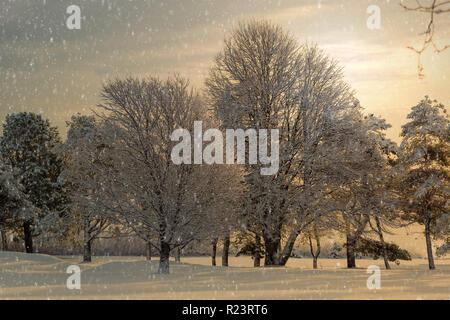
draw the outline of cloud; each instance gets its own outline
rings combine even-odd
[[[428,91],[444,102],[450,100],[448,89],[450,79],[442,77],[450,71],[448,52],[433,60],[432,52],[424,57],[429,78],[419,84],[416,77],[416,56],[405,47],[420,43],[425,17],[417,14],[407,14],[395,3],[382,0],[360,1],[322,0],[319,8],[319,0],[181,0],[124,1],[119,0],[78,1],[83,15],[82,30],[68,30],[65,26],[66,8],[74,2],[70,0],[22,0],[2,2],[0,10],[0,119],[8,112],[27,111],[42,112],[62,128],[71,114],[91,108],[99,102],[99,90],[104,79],[129,75],[143,76],[153,74],[163,76],[179,73],[190,78],[195,86],[200,87],[214,57],[221,49],[224,37],[240,20],[252,17],[269,19],[280,24],[301,42],[308,41],[317,42],[330,56],[339,60],[344,69],[346,79],[358,92],[358,98],[373,110],[380,110],[391,117],[386,107],[395,97],[395,108],[403,109]],[[369,30],[366,26],[368,4],[377,4],[381,7],[382,30]],[[450,37],[450,27],[437,30],[439,41],[446,42]],[[450,21],[439,17],[438,26],[448,26]]]

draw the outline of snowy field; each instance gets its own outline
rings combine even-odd
[[[352,270],[345,269],[345,260],[319,259],[319,270],[312,270],[310,259],[290,259],[286,268],[251,268],[252,262],[249,257],[230,258],[230,268],[209,266],[210,257],[182,257],[182,263],[171,262],[171,275],[156,275],[158,264],[157,258],[150,263],[139,257],[95,257],[92,264],[79,264],[81,271],[81,290],[69,290],[66,286],[67,279],[70,275],[66,273],[68,266],[80,263],[80,257],[56,257],[36,254],[28,255],[22,253],[0,252],[0,299],[450,299],[450,260],[437,260],[437,271],[428,271],[426,259],[403,262],[399,266],[392,264],[392,270],[385,271],[381,260],[357,260],[358,269]],[[368,265],[378,265],[381,269],[381,290],[369,290],[366,285],[367,279],[370,275],[365,272]]]

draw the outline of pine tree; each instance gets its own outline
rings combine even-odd
[[[439,231],[445,226],[439,226],[439,221],[445,221],[449,213],[449,172],[448,168],[449,162],[449,142],[450,134],[449,119],[444,106],[426,96],[418,105],[413,107],[411,112],[408,116],[409,122],[402,127],[402,138],[400,163],[402,170],[400,176],[400,189],[403,193],[405,201],[402,207],[405,219],[424,225],[428,259],[430,269],[435,269],[432,248],[431,236],[440,236]]]
[[[0,140],[0,153],[6,164],[12,167],[15,179],[20,180],[23,187],[23,192],[26,198],[35,208],[33,214],[22,216],[21,221],[24,233],[26,253],[33,253],[33,236],[39,235],[44,229],[52,227],[52,217],[55,212],[62,210],[65,200],[65,196],[61,185],[58,180],[61,171],[62,163],[58,157],[55,149],[60,142],[57,129],[50,126],[49,120],[44,120],[41,116],[33,113],[22,112],[15,114],[8,115],[3,126],[3,135]]]
[[[15,221],[22,219],[31,213],[28,209],[32,207],[25,198],[23,192],[23,187],[20,182],[14,177],[12,168],[4,163],[0,157],[0,230],[2,246],[2,250],[6,251],[8,249],[7,236],[6,234],[8,227],[13,227]]]
[[[388,261],[407,260],[411,260],[411,257],[408,251],[404,249],[402,249],[397,245],[393,243],[386,243],[379,241],[371,239],[365,238],[360,238],[356,246],[355,251],[366,257],[372,257],[375,261],[380,257],[384,256]]]
[[[341,256],[341,252],[343,248],[340,244],[335,242],[330,250],[329,257],[332,259],[339,259]]]

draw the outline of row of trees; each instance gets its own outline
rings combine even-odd
[[[84,261],[90,262],[92,241],[101,234],[135,234],[147,243],[148,258],[154,248],[160,256],[159,273],[169,273],[169,254],[175,250],[177,258],[182,248],[196,240],[212,241],[213,265],[218,239],[224,239],[224,265],[227,265],[228,248],[232,239],[244,242],[258,267],[263,253],[265,265],[286,265],[299,236],[307,238],[316,267],[320,250],[320,237],[333,230],[345,234],[348,268],[355,268],[356,250],[371,251],[384,258],[387,269],[397,247],[385,242],[384,234],[395,228],[416,222],[424,224],[430,270],[434,268],[431,237],[440,238],[449,243],[448,194],[449,120],[443,105],[426,98],[413,108],[402,131],[403,142],[400,146],[387,138],[385,132],[390,126],[384,119],[364,114],[362,108],[343,78],[340,67],[314,45],[301,45],[280,27],[265,21],[252,21],[240,25],[225,41],[224,49],[217,56],[205,83],[204,95],[190,88],[188,81],[178,76],[163,80],[153,77],[143,80],[132,78],[114,80],[104,85],[101,95],[102,100],[92,116],[73,115],[66,140],[62,144],[55,129],[38,115],[27,113],[12,114],[6,118],[0,143],[1,160],[0,179],[1,230],[22,231],[27,252],[32,252],[32,237],[57,230],[65,235],[82,233],[84,240]],[[261,164],[231,165],[208,164],[176,165],[170,159],[175,142],[170,139],[173,130],[192,127],[200,119],[206,127],[226,129],[279,129],[279,171],[273,176],[260,175]],[[210,144],[208,151],[215,155],[219,152]]]

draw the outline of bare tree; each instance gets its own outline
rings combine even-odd
[[[159,273],[168,273],[170,252],[194,240],[207,239],[211,234],[211,223],[214,219],[214,200],[219,194],[214,187],[221,184],[212,173],[215,168],[205,165],[174,164],[171,159],[172,148],[176,145],[170,138],[174,131],[181,128],[192,129],[195,121],[204,119],[206,113],[200,96],[190,88],[187,81],[177,76],[164,81],[151,77],[145,80],[131,79],[113,81],[105,85],[102,92],[103,103],[98,106],[104,112],[97,115],[108,123],[114,132],[109,149],[105,152],[112,157],[112,166],[104,166],[98,170],[103,174],[103,191],[107,197],[107,201],[101,201],[101,205],[111,212],[143,238],[152,234],[156,235],[156,239],[147,239],[160,254]]]
[[[429,14],[430,17],[427,25],[427,29],[421,34],[425,37],[422,46],[419,48],[415,48],[411,46],[407,48],[417,53],[418,57],[418,75],[420,79],[424,78],[425,76],[423,72],[424,68],[422,64],[421,59],[423,53],[428,47],[432,46],[434,49],[436,54],[439,54],[444,51],[450,47],[450,45],[445,45],[442,47],[438,47],[434,40],[435,32],[435,16],[441,14],[450,13],[450,1],[445,1],[431,0],[431,3],[428,5],[423,5],[421,1],[415,0],[416,4],[415,6],[407,6],[401,2],[400,4],[405,10],[419,12]]]
[[[313,269],[318,269],[318,259],[320,255],[321,251],[321,242],[320,240],[323,235],[324,231],[329,229],[322,225],[317,221],[317,220],[308,227],[303,233],[303,242],[306,242],[309,246],[311,255],[313,259]]]

